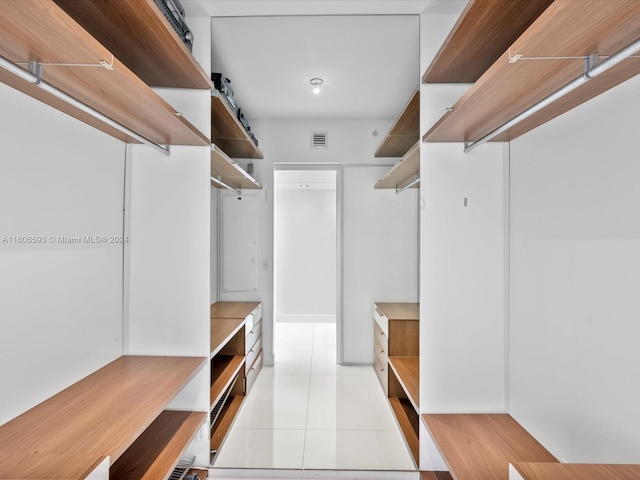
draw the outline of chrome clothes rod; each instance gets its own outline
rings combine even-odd
[[[163,147],[153,142],[106,116],[101,113],[42,80],[41,75],[41,65],[30,63],[36,66],[36,74],[35,74],[20,67],[14,63],[1,56],[0,57],[0,67],[30,83],[40,88],[59,99],[104,123],[168,156],[171,153],[169,147]]]
[[[396,194],[398,194],[410,188],[420,182],[420,177],[418,176],[416,176],[416,178],[406,185],[400,188],[396,187]]]
[[[211,181],[229,190],[234,192],[239,195],[241,195],[241,193],[240,189],[236,189],[232,187],[218,179],[212,176],[211,177]]]
[[[580,76],[543,99],[498,128],[476,141],[471,143],[465,142],[464,152],[466,153],[480,145],[489,141],[530,116],[599,75],[611,68],[640,50],[640,39],[638,39],[596,65],[594,55],[585,60],[585,72]]]

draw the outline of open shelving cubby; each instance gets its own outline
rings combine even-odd
[[[379,189],[401,189],[408,185],[419,177],[420,167],[420,150],[418,141],[403,157],[403,158],[386,173],[384,177],[375,184],[374,188]],[[417,188],[419,184],[415,183],[411,188]]]
[[[211,148],[211,176],[223,182],[230,187],[237,189],[262,189],[262,185],[258,182],[236,162],[232,159],[216,145],[212,143]],[[212,185],[219,188],[220,186],[212,181]]]
[[[211,142],[215,144],[224,151],[227,156],[234,158],[263,159],[263,155],[227,103],[220,92],[214,89],[211,98]]]

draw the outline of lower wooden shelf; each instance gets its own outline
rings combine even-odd
[[[396,417],[403,434],[416,463],[419,463],[419,435],[418,431],[419,427],[419,415],[414,409],[412,404],[406,399],[404,398],[390,397],[389,402]]]
[[[245,362],[245,356],[216,355],[211,362],[211,379],[215,379],[210,389],[210,395],[211,407],[217,403],[225,391],[242,368]]]
[[[163,478],[167,478],[190,443],[198,430],[206,420],[207,416],[205,412],[164,411],[111,467],[109,476],[110,480],[153,480]]]
[[[612,464],[583,464],[561,463],[544,463],[533,462],[529,463],[516,463],[512,466],[520,476],[525,480],[636,480],[640,478],[640,465]]]
[[[419,412],[419,356],[390,356],[388,360],[391,369],[404,393],[413,406],[416,412]],[[391,392],[391,383],[389,396],[399,396],[401,392]]]
[[[232,397],[227,401],[220,414],[218,420],[211,430],[210,448],[213,456],[219,449],[239,410],[241,405],[244,400],[244,396],[237,395]]]

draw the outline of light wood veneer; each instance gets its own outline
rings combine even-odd
[[[419,356],[408,356],[404,357],[396,356],[390,356],[388,360],[389,364],[408,399],[416,412],[420,412],[419,403]],[[389,391],[389,396],[398,396],[398,393]]]
[[[419,127],[419,110],[420,106],[419,95],[419,90],[416,90],[407,103],[383,140],[374,155],[376,157],[403,157],[407,152],[419,139],[420,132]]]
[[[422,83],[473,83],[486,71],[554,0],[470,0],[422,78]]]
[[[462,97],[422,138],[429,142],[449,142],[476,141],[502,125],[583,73],[583,59],[521,60],[509,64],[509,53],[505,52],[477,81]],[[640,2],[621,0],[555,0],[511,46],[511,55],[520,54],[526,57],[555,56],[586,56],[592,54],[611,55],[638,38],[637,26],[640,22]],[[628,58],[492,140],[509,141],[640,73],[640,58]]]
[[[100,464],[102,458],[95,455],[73,455],[37,453],[9,454],[0,452],[0,479],[23,480],[48,479],[54,478],[67,479],[85,479]]]
[[[379,189],[392,189],[401,188],[407,185],[419,175],[420,171],[420,155],[419,142],[415,142],[417,143],[403,156],[402,160],[395,165],[386,173],[384,177],[375,184],[374,188]],[[418,184],[416,184],[410,188],[418,188]]]
[[[513,466],[521,475],[525,480],[636,480],[640,478],[640,465],[606,464],[582,464],[560,463],[514,463]]]
[[[210,310],[210,314],[211,318],[222,319],[241,319],[243,320],[259,306],[260,302],[228,302],[220,301],[211,305]]]
[[[376,302],[376,305],[385,316],[389,318],[389,320],[419,320],[419,303],[384,303]]]
[[[556,458],[539,443],[518,423],[509,414],[423,414],[422,418],[454,479],[459,480],[507,480],[509,475],[509,464],[516,462],[557,462]]]
[[[213,90],[211,100],[211,141],[220,147],[229,157],[236,158],[240,158],[263,159],[263,155],[258,148],[253,142],[240,122],[225,100],[217,90]]]
[[[179,114],[117,58],[113,58],[113,71],[100,67],[56,66],[44,66],[43,80],[74,98],[151,141],[160,144],[187,145],[209,145],[209,139]],[[17,64],[24,64],[31,60],[42,63],[95,64],[101,61],[111,62],[112,54],[51,0],[2,0],[0,4],[0,55]],[[30,96],[42,101],[123,141],[134,141],[127,136],[54,97],[41,89],[3,70],[0,73],[0,80]]]
[[[238,164],[230,158],[218,147],[214,144],[211,145],[211,176],[220,180],[231,187],[238,189],[262,189],[262,185],[259,183]],[[211,185],[217,188],[224,188],[212,181]]]

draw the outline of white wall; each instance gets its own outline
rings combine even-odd
[[[125,148],[124,144],[0,83],[0,143],[2,150],[0,161],[0,363],[0,425],[108,363],[122,354],[122,285],[123,244],[117,240],[113,243],[89,243],[81,237],[123,236],[123,218]],[[30,245],[11,243],[11,236],[39,236],[45,243]],[[63,243],[57,237],[80,237],[79,243]]]
[[[637,77],[512,142],[511,149],[511,280],[509,396],[511,414],[557,456],[571,462],[640,463],[640,394],[639,303],[640,269],[640,168],[636,146],[640,114],[635,106],[639,100],[640,78]]]
[[[336,189],[301,189],[298,185],[297,188],[277,188],[275,202],[275,258],[277,275],[276,280],[276,320],[281,321],[336,322],[336,221]]]
[[[462,143],[421,143],[420,283],[421,326],[420,391],[422,413],[450,413],[503,412],[506,408],[506,388],[505,291],[506,205],[504,197],[506,180],[505,153],[501,144],[486,145],[465,155]],[[421,85],[421,133],[426,132],[465,91],[469,85]],[[455,22],[456,16],[422,14],[421,19],[421,71],[424,72]]]

